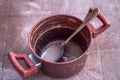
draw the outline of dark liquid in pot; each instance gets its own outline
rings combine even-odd
[[[35,51],[39,56],[43,55],[41,54],[44,49],[45,51],[45,48],[53,42],[53,43],[56,42],[61,43],[62,41],[67,39],[74,31],[73,29],[67,28],[57,28],[50,30],[43,34],[38,40],[35,47]],[[57,62],[60,62],[72,60],[78,57],[84,53],[87,49],[88,45],[86,39],[79,33],[75,36],[74,36],[72,40],[66,45],[65,49],[64,53],[65,52],[61,59]]]
[[[63,56],[61,58],[58,62],[70,61],[71,60],[75,59],[81,55],[83,54],[83,52],[80,47],[80,46],[76,44],[73,42],[69,42],[69,43],[65,45],[64,50]]]

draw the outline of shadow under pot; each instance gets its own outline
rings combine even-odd
[[[57,15],[49,17],[41,21],[35,26],[33,28],[31,31],[29,38],[29,44],[31,49],[33,53],[28,56],[27,54],[19,54],[12,52],[9,53],[9,57],[12,63],[19,72],[25,77],[30,76],[38,72],[39,70],[52,77],[63,78],[69,77],[74,75],[80,71],[83,67],[85,63],[87,57],[89,53],[89,47],[91,43],[92,38],[95,37],[104,31],[108,28],[110,24],[108,20],[100,13],[97,17],[101,20],[103,24],[99,29],[95,29],[90,23],[85,27],[75,36],[73,38],[66,46],[65,44],[65,50],[63,55],[58,61],[54,62],[47,60],[45,60],[41,58],[43,54],[42,53],[50,46],[54,44],[59,44],[63,42],[65,40],[81,25],[82,22],[83,21],[75,17],[66,15]],[[20,60],[24,60],[28,66],[28,69],[25,69],[22,65],[21,66],[17,60]],[[90,12],[94,10],[95,9],[91,8],[90,9],[88,14],[88,16]],[[49,55],[49,51],[47,54],[50,59],[52,59],[51,55]]]

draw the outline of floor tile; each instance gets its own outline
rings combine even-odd
[[[28,37],[31,30],[34,25],[35,25],[42,19],[46,17],[47,16],[43,16],[35,15],[37,16],[25,17],[9,17],[8,20],[8,27],[6,35],[7,35],[6,38],[5,55],[6,54],[7,56],[8,52],[12,51],[18,53],[28,53],[26,54],[32,53],[29,47],[28,41]]]
[[[2,71],[3,61],[3,57],[0,57],[0,80],[1,80],[2,76]]]
[[[107,30],[100,35],[98,39],[99,46],[100,50],[113,50],[120,49],[120,34],[119,36],[120,32],[119,30],[120,30],[119,24],[120,26],[119,19],[120,21],[120,17],[118,17],[120,14],[120,13],[115,13],[117,14],[113,13],[108,13],[110,14],[106,14],[107,17],[111,24],[111,26],[107,29],[109,30]]]
[[[31,14],[37,14],[46,15],[50,15],[51,14],[50,7],[50,2],[52,1],[46,0],[40,0],[42,1],[38,0],[30,0],[28,4],[30,7],[31,5]],[[59,1],[58,0],[58,2],[59,2]]]
[[[0,16],[4,16],[8,15],[8,10],[9,12],[8,6],[9,8],[9,2],[8,1],[10,0],[0,0]]]
[[[0,56],[3,56],[4,55],[5,43],[6,30],[7,26],[7,16],[3,16],[3,18],[1,15],[0,20],[0,26],[1,24],[0,29],[0,34],[1,32],[0,37]]]
[[[52,0],[48,3],[50,3],[50,10],[51,10],[53,14],[74,14],[87,13],[89,9],[92,5],[92,1],[90,0],[79,0],[81,1],[76,0],[72,1],[73,0],[64,0],[60,1],[54,0]]]
[[[32,77],[24,78],[24,80],[52,80],[51,77],[44,74],[39,70],[40,71],[36,74],[31,76]]]
[[[23,78],[21,76],[12,65],[9,59],[7,58],[9,57],[5,57],[4,60],[4,66],[3,71],[2,80],[23,80]]]
[[[34,14],[47,14],[45,15],[54,14],[70,14],[83,13],[87,13],[87,12],[92,4],[93,3],[89,0],[85,1],[87,0],[82,1],[74,0],[75,1],[69,0],[61,0],[63,1],[51,0],[52,1],[45,0],[41,1],[37,0],[31,0],[31,2],[29,2],[29,4],[32,8],[32,11],[30,11]],[[83,9],[82,5],[83,7],[85,3],[85,7]],[[72,2],[72,6],[71,4]]]
[[[120,3],[120,1],[118,0],[116,0],[119,5]]]
[[[97,52],[92,52],[92,50],[88,56],[88,60],[87,58],[86,64],[83,69],[78,75],[78,79],[85,80],[102,80],[102,72],[101,63],[100,54]]]
[[[6,35],[7,35],[6,38],[6,48],[5,46],[6,50],[5,48],[5,54],[6,54],[10,51],[14,51],[20,53],[31,53],[30,48],[29,50],[28,40],[28,36],[30,31],[34,24],[35,25],[36,24],[36,20],[32,17],[11,17],[10,19],[9,17],[8,23],[8,27]]]
[[[120,13],[120,0],[116,0],[116,3],[118,7]]]
[[[106,12],[118,12],[119,10],[117,5],[115,1],[116,0],[98,0],[100,1],[96,0],[93,0],[93,6],[97,7],[101,9],[101,11]]]
[[[30,14],[31,14],[31,6],[29,4],[29,0],[21,0],[23,1],[15,0],[10,0],[9,3],[9,15],[13,16],[20,15],[18,16],[22,15],[26,15],[26,16]]]
[[[120,57],[120,50],[115,50],[111,51],[102,51],[100,52],[101,54],[102,65],[103,73],[102,72],[103,76],[103,80],[119,80],[120,78],[120,73],[119,75],[120,71],[119,69],[120,67],[120,59],[119,61]]]

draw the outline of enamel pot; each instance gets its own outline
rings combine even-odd
[[[100,12],[97,17],[103,24],[102,26],[97,29],[94,28],[92,24],[90,24],[90,23],[79,32],[72,40],[73,42],[77,43],[77,45],[81,48],[82,52],[82,54],[76,58],[72,60],[68,61],[58,62],[52,62],[46,61],[42,59],[41,60],[40,54],[41,56],[41,52],[45,47],[46,45],[53,41],[61,39],[67,39],[71,34],[71,33],[79,27],[83,21],[82,20],[72,16],[66,15],[57,15],[49,17],[37,23],[32,29],[30,33],[29,40],[29,45],[33,53],[29,55],[25,54],[20,54],[12,52],[11,53],[10,51],[8,55],[11,62],[18,71],[19,72],[25,77],[30,76],[38,72],[39,71],[43,71],[43,73],[52,77],[63,78],[72,76],[80,71],[83,67],[85,63],[87,57],[89,53],[89,49],[91,42],[92,38],[94,38],[98,36],[101,33],[107,29],[110,25],[109,21],[108,21],[104,15]],[[28,69],[26,69],[21,65],[19,64],[18,60],[24,60],[28,66]],[[95,8],[90,8],[88,14],[86,15],[89,15],[94,9]],[[58,27],[57,25],[62,25]],[[74,51],[73,54],[75,54]]]

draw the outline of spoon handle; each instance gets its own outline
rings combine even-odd
[[[95,8],[95,9],[85,20],[76,30],[72,33],[72,35],[67,38],[61,45],[62,46],[63,46],[69,42],[78,32],[88,24],[90,20],[91,20],[99,14],[100,10],[97,8]]]

